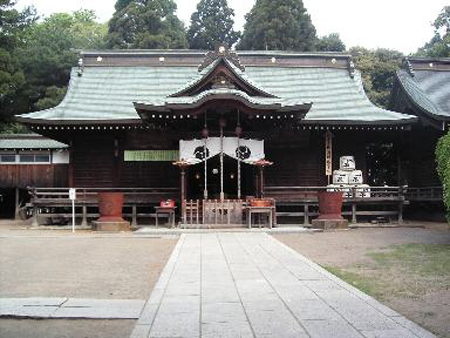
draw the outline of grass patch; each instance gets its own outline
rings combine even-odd
[[[450,245],[442,244],[406,244],[404,245],[397,245],[388,247],[389,251],[383,252],[371,252],[366,255],[371,258],[380,265],[391,267],[395,266],[410,273],[417,274],[424,277],[435,276],[440,277],[450,276]]]
[[[324,266],[325,269],[364,292],[380,300],[387,300],[397,297],[418,298],[428,293],[443,290],[450,290],[450,245],[428,244],[406,244],[389,246],[382,251],[370,252],[365,255],[371,258],[370,262],[357,264],[346,268],[340,268],[329,266]]]
[[[331,273],[335,275],[350,284],[362,291],[377,298],[382,297],[383,295],[383,284],[378,281],[352,271],[336,267],[328,266],[321,266]]]

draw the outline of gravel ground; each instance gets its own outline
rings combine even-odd
[[[274,237],[286,244],[307,257],[322,265],[331,265],[339,267],[345,267],[369,260],[365,255],[367,252],[381,250],[385,247],[390,245],[399,244],[420,243],[425,244],[450,244],[450,231],[446,230],[435,230],[416,228],[370,228],[368,229],[357,229],[341,231],[323,232],[300,234],[274,235]]]
[[[0,224],[0,297],[55,297],[129,299],[148,299],[150,294],[178,239],[178,236],[142,237],[133,237],[132,233],[97,233],[89,231],[78,231],[74,234],[67,230],[27,230],[22,226],[3,220]],[[118,338],[129,337],[135,325],[135,320],[54,320],[12,319],[1,318],[0,323],[0,337],[5,338]]]
[[[83,238],[62,236],[64,237],[30,237],[0,238],[0,297],[50,297],[136,299],[147,299],[176,243],[177,238],[132,238],[128,237],[104,238],[89,237]]]
[[[20,319],[0,319],[0,337],[5,338],[125,338],[130,336],[135,324],[135,320],[42,320]]]

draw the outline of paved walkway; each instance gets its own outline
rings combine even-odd
[[[351,338],[356,337],[378,338],[435,337],[430,333],[324,270],[317,265],[265,233],[211,233],[207,234],[186,234],[182,235],[147,303],[131,336],[133,338],[181,337],[185,338],[252,337],[264,338],[315,337]]]

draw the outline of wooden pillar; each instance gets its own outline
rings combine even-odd
[[[264,167],[262,166],[260,166],[260,197],[263,198],[264,196]]]
[[[181,178],[180,176],[181,184],[181,207],[182,223],[185,224],[186,222],[186,199],[187,195],[186,188],[186,169],[185,167],[181,167]]]
[[[403,184],[402,175],[402,169],[401,152],[398,145],[397,146],[397,182],[398,186],[400,186]]]
[[[68,178],[68,183],[69,187],[75,187],[74,172],[74,154],[73,156],[74,150],[74,144],[73,140],[70,140],[69,143],[69,159]]]
[[[21,217],[19,217],[20,203],[20,191],[19,187],[16,186],[15,191],[15,220],[17,220]]]
[[[82,220],[81,225],[82,227],[86,227],[87,225],[87,207],[84,203],[82,206]]]
[[[352,223],[355,224],[357,223],[357,214],[356,216],[357,208],[356,203],[352,203]]]
[[[305,203],[304,206],[304,226],[309,226],[309,205]]]
[[[137,208],[136,204],[133,204],[132,207],[132,221],[131,225],[132,227],[136,227],[138,225],[137,222]]]
[[[119,143],[119,139],[116,137],[114,137],[113,146],[114,144],[113,152],[114,160],[113,185],[118,188],[121,184],[121,170],[122,166],[121,163],[122,159],[120,147]]]
[[[402,200],[399,204],[398,218],[398,222],[399,224],[403,224],[403,202]]]
[[[259,171],[259,167],[255,175],[255,197],[259,198],[260,196],[261,198],[260,192],[259,181],[260,183],[259,173],[260,175]]]

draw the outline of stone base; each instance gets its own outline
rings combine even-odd
[[[313,220],[312,221],[312,228],[317,229],[329,230],[334,229],[348,229],[348,221],[345,219],[315,219]]]
[[[130,222],[126,221],[107,222],[103,221],[93,221],[92,224],[92,230],[97,231],[131,231],[131,229]]]

